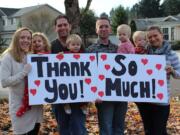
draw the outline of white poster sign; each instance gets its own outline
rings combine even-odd
[[[123,101],[146,102],[168,103],[167,86],[166,73],[165,69],[166,63],[164,56],[144,55],[134,55],[128,54],[128,55],[104,53],[98,53],[98,61],[94,52],[90,54],[50,54],[38,55],[36,54],[28,55],[28,61],[32,66],[32,70],[28,76],[29,102],[31,105],[42,104],[68,103],[81,102],[89,102],[97,100],[95,99],[100,99],[104,101]]]
[[[167,89],[167,84],[165,67],[166,65],[165,56],[151,55],[132,55],[134,54],[123,55],[100,53],[98,59],[98,95],[101,100],[108,101],[123,101],[146,102],[162,102],[166,103],[168,102]]]
[[[32,67],[32,70],[28,76],[29,101],[30,105],[40,104],[65,103],[70,102],[68,103],[79,102],[86,102],[95,100],[96,98],[93,93],[97,88],[97,83],[95,75],[97,74],[97,65],[96,54],[58,54],[38,55],[34,54],[28,56],[28,63],[31,63]]]

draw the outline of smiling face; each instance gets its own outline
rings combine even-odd
[[[21,32],[19,36],[19,47],[22,52],[27,53],[29,51],[31,44],[32,40],[32,36],[30,32],[26,30],[25,30],[21,31]]]
[[[36,35],[35,37],[34,35],[32,42],[33,52],[37,53],[44,52],[45,52],[45,44],[41,36]]]
[[[67,46],[68,49],[72,52],[76,53],[80,51],[81,47],[81,43],[77,41],[70,41],[68,45]]]
[[[108,39],[109,35],[111,32],[111,27],[109,21],[105,19],[99,19],[98,21],[97,19],[96,26],[96,33],[98,34],[99,38],[104,39]]]
[[[71,26],[66,18],[60,18],[56,20],[55,31],[59,34],[57,35],[61,38],[65,38],[69,35],[71,28]]]
[[[147,33],[147,37],[148,41],[149,42],[151,46],[158,48],[160,48],[162,46],[163,42],[163,37],[162,33],[161,33],[157,30],[155,29],[151,29],[153,30],[149,30]]]

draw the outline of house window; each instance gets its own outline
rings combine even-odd
[[[14,21],[12,17],[10,20],[11,21],[11,25],[13,25]]]
[[[2,20],[2,23],[4,27],[5,25],[5,20]]]
[[[174,41],[174,27],[172,27],[171,30],[171,40]]]
[[[164,37],[165,40],[169,40],[169,33],[168,35],[169,31],[168,33],[168,28],[162,28],[163,33]]]

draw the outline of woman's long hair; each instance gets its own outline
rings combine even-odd
[[[15,60],[15,61],[20,62],[24,61],[23,60],[21,53],[21,50],[19,44],[20,35],[22,31],[28,31],[32,36],[32,32],[29,28],[25,27],[23,27],[18,29],[17,29],[13,36],[10,44],[8,48],[6,49],[2,55],[2,57],[5,53],[9,52]]]

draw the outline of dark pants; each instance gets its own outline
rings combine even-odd
[[[40,127],[40,123],[36,123],[34,129],[25,134],[22,135],[38,135]]]
[[[57,123],[58,123],[58,127],[59,133],[61,135],[87,135],[86,126],[85,128],[86,117],[83,113],[80,107],[80,104],[74,103],[75,104],[70,104],[71,108],[71,114],[66,114],[64,110],[64,104],[53,104],[52,106],[52,110],[55,115]]]
[[[100,131],[99,135],[124,135],[124,128],[125,118],[127,110],[127,102],[105,102],[105,101],[101,103],[97,103],[96,105],[98,112],[99,130]]]
[[[170,111],[170,105],[163,105],[165,106],[155,104],[147,103],[136,103],[136,104],[138,107],[141,117],[142,118],[145,132],[145,135],[168,135],[167,132],[166,127]]]

